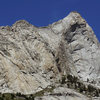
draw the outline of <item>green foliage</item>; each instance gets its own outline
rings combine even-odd
[[[14,94],[10,93],[3,93],[5,94],[0,94],[0,100],[29,100],[31,99],[26,99],[27,96],[24,96],[19,93]]]
[[[53,86],[49,87],[48,89],[48,87],[40,91],[35,93],[36,94],[24,95],[20,93],[13,94],[11,93],[7,93],[1,94],[0,92],[0,100],[34,100],[35,97],[39,96],[43,96],[44,94],[44,93],[48,92],[52,92],[55,87]]]
[[[88,85],[88,91],[91,92],[95,91],[95,88],[93,87],[94,86]]]
[[[62,76],[61,84],[65,84],[66,82],[66,76]]]
[[[53,86],[49,88],[48,87],[30,96],[36,97],[39,96],[43,96],[45,94],[43,93],[50,92],[51,93],[55,88],[55,86]]]
[[[97,88],[91,85],[86,85],[82,82],[76,77],[69,74],[70,75],[64,76],[63,76],[61,80],[61,84],[67,84],[68,88],[74,89],[81,93],[86,94],[88,96],[98,96],[96,97],[100,96],[100,89],[95,89]],[[67,82],[66,80],[67,77]]]
[[[95,96],[99,97],[100,95],[100,89],[96,89],[95,87],[91,85],[87,85],[87,86],[76,77],[71,75],[66,75],[68,76],[62,76],[62,77],[61,81],[60,81],[62,85],[65,84],[67,84],[68,88],[71,88],[76,90],[81,93],[83,93],[88,96]],[[1,94],[0,92],[0,100],[34,100],[35,97],[43,96],[45,92],[46,93],[47,92],[52,93],[52,92],[55,88],[55,86],[50,86],[52,87],[48,87],[40,91],[35,93],[36,94],[24,95],[20,93],[13,94],[11,93],[7,93]]]

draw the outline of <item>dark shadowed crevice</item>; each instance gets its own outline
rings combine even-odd
[[[71,26],[71,32],[73,32],[78,28],[80,28],[80,25],[77,23]]]
[[[56,60],[57,64],[59,62],[59,58],[57,58]]]

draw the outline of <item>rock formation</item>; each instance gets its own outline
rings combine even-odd
[[[10,27],[11,26],[1,26],[0,29],[0,92],[3,93],[14,93],[31,94],[35,94],[49,87],[49,88],[53,86],[56,88],[53,88],[52,92],[46,92],[42,94],[44,95],[35,98],[35,100],[90,100],[89,98],[94,96],[95,98],[97,95],[98,99],[94,98],[93,100],[100,100],[99,95],[100,97],[100,45],[94,33],[91,28],[87,23],[80,15],[79,13],[75,12],[71,12],[67,17],[46,27],[36,27],[23,20],[18,21]],[[85,87],[85,89],[82,88]]]

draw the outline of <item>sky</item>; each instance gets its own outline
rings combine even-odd
[[[100,42],[100,0],[0,0],[0,26],[3,26],[10,25],[10,26],[16,22],[16,21],[21,20],[25,20],[32,24],[36,26],[46,26],[65,17],[72,11],[76,11],[80,13],[83,18],[84,18],[93,29],[96,35]]]

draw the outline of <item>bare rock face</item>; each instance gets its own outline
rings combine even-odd
[[[31,94],[40,91],[49,86],[57,86],[57,84],[60,84],[59,81],[62,80],[62,76],[68,76],[69,74],[73,76],[74,77],[76,77],[85,84],[90,84],[95,85],[99,90],[100,80],[100,46],[98,41],[92,30],[85,20],[78,13],[74,12],[72,12],[66,17],[65,18],[46,27],[36,27],[23,20],[19,21],[18,21],[10,27],[8,26],[4,27],[0,27],[0,92],[4,93],[8,92],[13,93],[21,92],[23,94]],[[48,100],[66,100],[68,99],[64,99],[64,97],[69,98],[68,100],[74,100],[75,100],[74,97],[78,100],[88,100],[88,97],[84,97],[83,95],[73,92],[74,96],[69,96],[65,95],[65,97],[63,91],[73,91],[72,89],[68,90],[67,86],[64,90],[64,86],[60,89],[56,87],[55,92],[57,88],[57,94],[61,89],[62,94],[63,92],[62,98],[57,97],[56,99],[50,95],[46,95],[41,99],[46,100],[49,98]],[[38,98],[37,96],[36,100],[41,100]],[[82,99],[82,98],[86,98],[87,99]]]

